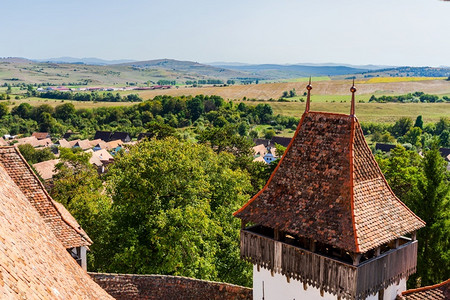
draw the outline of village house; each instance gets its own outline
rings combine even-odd
[[[51,137],[50,133],[46,132],[34,132],[33,131],[32,136],[38,139],[39,140],[48,139],[46,138],[51,138]]]
[[[355,86],[351,87],[352,97],[350,115],[310,111],[310,92],[312,88],[309,83],[306,108],[291,142],[265,187],[234,214],[242,220],[241,241],[241,257],[253,264],[253,299],[376,299],[393,300],[406,290],[406,279],[416,271],[417,249],[416,231],[425,226],[424,222],[405,206],[392,192],[382,174],[365,139],[359,122],[355,115]]]
[[[104,140],[102,141],[108,142],[117,140],[121,140],[123,142],[130,142],[131,140],[129,133],[123,132],[100,131],[99,131],[97,131],[94,137],[94,140],[99,139]]]
[[[50,182],[53,177],[56,174],[55,167],[60,161],[59,159],[52,159],[54,160],[50,160],[37,163],[33,164],[33,167],[39,175],[45,182]]]

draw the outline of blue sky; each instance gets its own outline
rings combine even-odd
[[[450,65],[450,2],[435,0],[271,0],[241,0],[217,1],[209,0],[177,1],[73,0],[16,0],[2,2],[0,57],[13,56],[32,58],[45,58],[66,56],[145,60],[161,58],[170,58],[202,62],[295,63],[307,62],[318,63],[332,62],[339,63],[431,66]]]

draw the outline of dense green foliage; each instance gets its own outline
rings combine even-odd
[[[246,134],[245,126],[253,124],[269,124],[283,128],[292,128],[298,123],[298,118],[275,116],[270,104],[259,104],[255,106],[249,106],[242,103],[235,105],[231,102],[226,102],[219,96],[204,96],[200,95],[195,97],[178,97],[162,96],[128,107],[104,107],[93,109],[75,109],[71,103],[65,103],[55,108],[45,104],[37,107],[33,107],[27,103],[23,103],[13,108],[9,113],[6,109],[0,117],[0,134],[30,134],[34,131],[49,131],[55,136],[61,135],[69,129],[75,132],[79,132],[82,137],[87,138],[92,136],[96,130],[104,130],[125,131],[130,133],[132,137],[136,137],[140,132],[144,132],[154,122],[166,124],[174,128],[185,128],[194,125],[199,131],[209,126],[222,127],[228,124],[241,124],[241,133]]]
[[[385,96],[385,95],[377,97],[373,94],[369,100],[369,102],[378,102],[380,103],[393,102],[410,103],[408,102],[417,103],[421,102],[425,103],[448,102],[450,102],[450,98],[447,96],[443,96],[441,99],[439,96],[435,95],[426,94],[422,92],[415,92],[404,95],[392,96]]]
[[[69,100],[82,101],[115,102],[142,102],[143,100],[138,95],[134,94],[127,95],[123,97],[118,93],[114,94],[110,92],[105,93],[91,92],[80,92],[76,93],[70,92],[55,91],[37,92],[33,90],[28,96],[34,96],[42,98],[52,99]]]
[[[54,154],[52,152],[50,148],[38,149],[34,148],[32,145],[28,144],[23,144],[18,146],[20,152],[29,164],[33,164],[49,160],[54,159],[56,158]]]
[[[426,227],[419,230],[417,235],[419,242],[417,273],[411,276],[409,282],[410,287],[414,287],[435,284],[447,279],[450,275],[450,222],[449,205],[450,175],[446,168],[446,163],[440,155],[435,141],[430,150],[426,151],[423,158],[414,151],[407,151],[404,147],[398,146],[385,156],[378,155],[377,160],[389,184],[396,195],[423,220],[426,222]]]
[[[168,137],[162,141],[154,139],[140,143],[131,149],[129,153],[119,154],[106,179],[108,195],[113,199],[108,205],[100,191],[99,181],[87,177],[96,177],[84,162],[88,159],[80,154],[64,153],[63,158],[67,163],[60,165],[60,171],[52,195],[67,206],[95,241],[92,250],[91,268],[98,271],[149,274],[163,274],[178,275],[230,282],[248,286],[251,282],[251,267],[239,259],[239,234],[240,222],[231,214],[247,201],[252,190],[249,174],[234,166],[236,157],[224,151],[217,154],[209,147]],[[92,224],[96,224],[98,228],[92,228]]]

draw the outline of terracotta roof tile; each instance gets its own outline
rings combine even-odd
[[[0,299],[112,299],[105,291],[100,288],[76,262],[56,238],[54,234],[42,219],[39,214],[0,163],[0,294]]]
[[[78,229],[79,225],[74,227],[64,218],[64,214],[59,211],[55,205],[53,200],[48,194],[42,184],[33,172],[28,164],[15,147],[0,147],[0,163],[5,169],[30,202],[36,209],[44,220],[50,227],[56,236],[66,248],[70,248],[82,246],[89,246],[92,242],[84,231]]]
[[[50,137],[50,134],[47,132],[34,132],[33,131],[32,136],[37,138],[38,140],[45,139]]]
[[[362,253],[424,226],[424,222],[416,216],[393,194],[385,180],[364,138],[358,119],[348,115],[317,112],[308,112],[303,115],[293,139],[286,152],[265,187],[234,215],[248,222],[252,222],[300,236],[306,237],[350,251]]]
[[[52,177],[56,174],[55,169],[56,164],[58,164],[60,160],[58,159],[54,159],[52,160],[44,161],[39,163],[33,164],[33,167],[42,178],[42,179],[47,180],[52,179]]]
[[[445,300],[450,299],[450,279],[436,285],[419,288],[417,289],[409,290],[402,292],[402,295],[397,297],[398,300],[426,300],[430,299],[437,300]]]

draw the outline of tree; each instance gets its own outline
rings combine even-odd
[[[69,119],[74,117],[76,111],[75,106],[71,103],[66,103],[58,106],[56,106],[54,116],[55,114],[55,118],[65,121]]]
[[[440,155],[436,141],[431,149],[425,152],[423,162],[424,180],[418,182],[418,188],[410,206],[419,217],[426,222],[426,227],[418,231],[418,238],[419,242],[417,272],[411,280],[420,280],[420,285],[424,286],[438,283],[450,278],[450,235],[449,194],[450,188],[449,181],[450,177],[446,169],[446,163]]]
[[[7,115],[9,111],[8,108],[7,104],[5,103],[0,103],[0,118],[2,118],[2,117]]]
[[[393,149],[391,150],[389,156],[384,157],[376,154],[376,159],[384,175],[395,195],[396,195],[406,204],[410,206],[412,197],[414,194],[418,184],[418,182],[423,180],[423,177],[421,169],[421,157],[416,151],[407,151],[402,145],[398,145]]]
[[[251,267],[239,259],[239,223],[232,216],[231,212],[239,208],[249,197],[246,191],[251,189],[249,176],[238,169],[234,170],[230,168],[234,159],[232,155],[225,153],[216,154],[208,147],[171,138],[160,140],[143,141],[130,149],[130,153],[116,156],[116,162],[109,171],[108,190],[112,198],[112,226],[109,232],[111,246],[105,249],[105,263],[100,267],[112,272],[179,275],[212,280],[223,280],[240,284],[249,285],[251,281]]]
[[[51,148],[45,148],[41,150],[35,149],[32,145],[28,144],[23,144],[18,146],[20,152],[29,164],[33,164],[53,159],[57,158],[55,156],[50,149]]]
[[[419,115],[416,119],[414,126],[415,127],[419,127],[417,128],[423,129],[423,119],[421,115]]]
[[[96,169],[89,162],[91,154],[76,150],[60,148],[60,163],[56,165],[57,173],[53,178],[53,185],[51,191],[52,198],[61,203],[66,207],[79,223],[86,232],[95,242],[90,246],[90,250],[88,262],[90,270],[102,270],[97,267],[101,262],[104,249],[110,246],[109,242],[109,237],[106,233],[110,227],[110,213],[111,201],[103,192],[104,188],[102,180],[100,180]]]
[[[395,123],[392,127],[391,129],[391,133],[396,137],[398,137],[402,136],[408,132],[412,127],[412,121],[410,118],[406,117],[402,117],[397,121]]]
[[[269,140],[273,138],[275,135],[276,134],[274,130],[272,129],[268,129],[264,131],[264,135],[265,139],[269,139]]]

